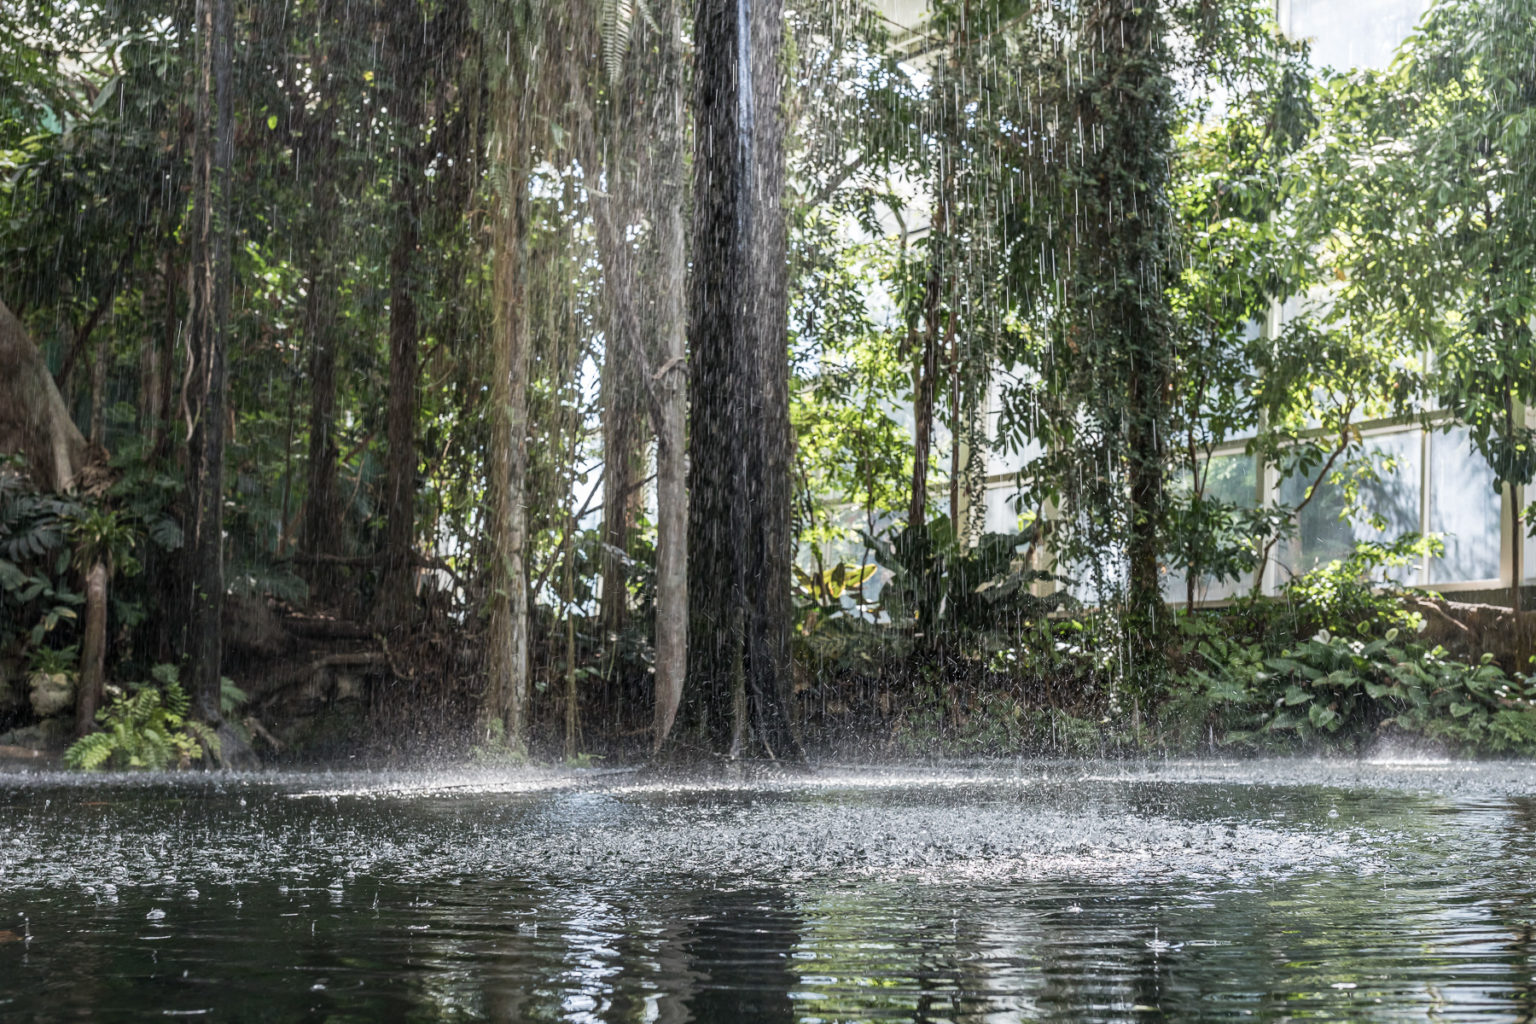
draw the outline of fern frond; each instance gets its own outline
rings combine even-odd
[[[601,34],[605,68],[611,84],[617,84],[632,33],[635,13],[635,0],[602,0],[601,11]]]
[[[190,707],[189,697],[178,682],[172,682],[165,685],[162,691],[161,704],[172,714],[184,718],[187,714]]]
[[[112,757],[115,749],[114,737],[110,733],[98,732],[86,735],[69,746],[64,753],[65,764],[70,768],[88,771],[98,769]]]

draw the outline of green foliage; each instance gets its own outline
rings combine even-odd
[[[993,650],[1011,645],[1009,633],[1072,601],[1062,590],[1043,597],[1032,592],[1031,585],[1037,581],[1061,581],[1060,576],[1030,567],[1021,554],[1034,538],[1033,533],[984,535],[972,546],[957,536],[947,517],[899,530],[892,537],[864,536],[877,561],[892,571],[877,601],[877,610],[899,630],[909,630],[926,641],[925,646],[945,644]]]
[[[1475,665],[1456,660],[1443,649],[1413,642],[1412,632],[1398,626],[1382,627],[1379,615],[1340,635],[1323,628],[1312,636],[1277,648],[1272,642],[1228,635],[1220,621],[1186,623],[1185,636],[1191,641],[1193,656],[1186,677],[1160,710],[1164,741],[1186,747],[1213,737],[1218,743],[1262,749],[1355,749],[1378,735],[1404,735],[1436,741],[1465,753],[1528,754],[1536,750],[1536,677],[1506,675],[1487,654]]]
[[[1437,539],[1408,534],[1393,542],[1359,541],[1346,558],[1333,560],[1287,582],[1283,589],[1283,597],[1295,603],[1305,618],[1301,627],[1341,632],[1365,628],[1419,627],[1418,617],[1402,608],[1403,587],[1395,581],[1387,570],[1418,562],[1423,556],[1439,554],[1444,547]]]
[[[116,687],[107,688],[113,699],[96,714],[100,732],[88,733],[65,751],[65,763],[74,769],[89,770],[104,768],[164,770],[174,767],[184,769],[203,757],[205,748],[217,759],[219,752],[219,738],[203,723],[187,718],[190,700],[178,682],[176,666],[158,664],[153,671],[154,681],[130,685],[126,693]],[[244,697],[231,684],[226,695]]]
[[[1260,669],[1247,664],[1225,667],[1222,694],[1235,696],[1238,685],[1251,714],[1251,728],[1228,732],[1227,743],[1264,746],[1289,733],[1301,744],[1336,745],[1342,741],[1357,744],[1380,732],[1390,731],[1442,741],[1461,751],[1496,753],[1529,753],[1536,749],[1536,687],[1527,677],[1508,678],[1487,656],[1475,666],[1449,658],[1444,650],[1402,641],[1399,629],[1390,629],[1380,636],[1332,636],[1325,631],[1276,657],[1265,659]]]
[[[37,492],[24,477],[0,468],[0,605],[7,628],[0,635],[0,651],[13,644],[38,647],[63,623],[73,623],[85,598],[71,587],[70,571],[74,558],[68,544],[72,521],[85,512],[77,501]]]

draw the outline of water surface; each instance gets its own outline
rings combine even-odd
[[[48,774],[0,774],[0,1020],[193,1016],[234,1020],[822,1021],[1507,1020],[1536,1018],[1536,766],[1524,765],[1277,763],[1015,764],[661,780],[626,773],[314,774],[94,779]]]

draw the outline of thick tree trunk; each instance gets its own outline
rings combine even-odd
[[[380,594],[373,619],[380,628],[409,624],[416,605],[412,556],[414,542],[417,459],[415,436],[419,381],[418,349],[420,328],[416,296],[420,285],[421,187],[429,148],[417,138],[422,113],[422,75],[426,64],[415,57],[412,46],[421,30],[414,10],[398,25],[391,25],[395,81],[390,113],[395,117],[399,151],[392,195],[395,225],[390,261],[389,384],[386,420],[387,448],[384,495],[386,524]]]
[[[1166,532],[1165,475],[1172,351],[1171,320],[1165,289],[1171,251],[1172,215],[1167,189],[1172,138],[1173,88],[1169,73],[1166,18],[1157,0],[1097,0],[1089,10],[1086,35],[1101,41],[1101,57],[1081,96],[1079,112],[1086,133],[1097,132],[1101,142],[1087,155],[1082,177],[1096,189],[1094,209],[1110,212],[1088,227],[1088,249],[1081,262],[1095,283],[1088,316],[1104,333],[1114,372],[1102,383],[1123,395],[1123,460],[1129,504],[1126,544],[1128,576],[1125,617],[1132,686],[1144,690],[1161,677],[1168,616],[1162,600],[1160,563]]]
[[[524,724],[528,679],[528,587],[525,546],[525,516],[528,354],[528,322],[526,273],[528,160],[527,135],[521,94],[508,88],[499,98],[498,116],[502,125],[496,157],[504,171],[505,192],[501,195],[494,234],[494,292],[495,326],[492,341],[488,498],[489,586],[487,680],[482,709],[484,720],[501,722],[507,744],[515,751],[525,750]]]
[[[661,421],[657,433],[657,563],[655,709],[652,750],[660,750],[672,729],[682,695],[687,663],[688,627],[686,441],[687,380],[685,369],[686,323],[682,284],[687,275],[682,209],[684,168],[682,146],[683,127],[681,19],[678,0],[667,0],[660,24],[662,32],[661,74],[654,122],[657,134],[655,206],[652,218],[657,238],[657,329],[660,343],[658,381]]]
[[[43,357],[20,322],[0,300],[0,454],[23,454],[30,476],[44,490],[70,491],[87,457],[87,442],[72,420]]]
[[[186,547],[190,597],[186,620],[189,688],[195,716],[211,724],[221,725],[220,706],[222,642],[221,625],[223,594],[223,482],[226,405],[226,352],[231,282],[230,195],[233,148],[230,0],[199,0],[197,7],[199,66],[193,165],[193,209],[189,229],[192,246],[191,270],[190,353],[185,401],[191,420],[188,467],[190,518]]]
[[[633,219],[627,202],[630,191],[618,166],[620,158],[608,162],[607,196],[592,196],[598,249],[607,303],[608,318],[602,375],[603,403],[604,478],[602,585],[600,620],[605,636],[613,638],[624,628],[628,610],[628,547],[638,510],[639,481],[642,477],[643,393],[649,386],[636,355],[643,349],[634,253],[625,231]]]
[[[788,417],[787,305],[780,69],[781,1],[705,0],[697,8],[695,27],[695,183],[694,272],[690,287],[692,368],[690,547],[690,687],[684,705],[696,738],[720,754],[760,753],[777,759],[802,757],[790,720],[790,441]]]
[[[339,595],[339,576],[336,567],[327,558],[342,554],[339,542],[341,531],[340,496],[337,477],[339,453],[335,430],[337,351],[338,338],[334,323],[335,279],[327,265],[324,248],[318,245],[312,253],[305,313],[306,330],[310,346],[308,372],[311,395],[307,434],[306,488],[299,534],[299,551],[309,559],[311,599],[325,606],[334,603]]]
[[[419,214],[415,181],[419,156],[403,162],[395,188],[397,227],[391,259],[391,294],[388,410],[386,416],[387,450],[384,498],[386,517],[384,560],[376,622],[382,628],[408,624],[415,606],[413,550],[417,464],[415,433],[419,376],[418,352],[419,328],[415,294],[418,283]]]
[[[77,737],[90,732],[94,726],[96,713],[102,698],[105,679],[105,664],[109,575],[107,565],[99,560],[92,563],[86,574],[85,587],[85,613],[81,649],[80,673],[76,693],[76,712],[75,733]]]

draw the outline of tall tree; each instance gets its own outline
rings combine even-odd
[[[495,186],[492,246],[493,330],[491,336],[491,378],[487,396],[491,435],[488,454],[487,542],[489,550],[486,687],[482,702],[482,719],[499,723],[508,745],[516,752],[524,749],[529,657],[529,592],[525,495],[527,479],[529,340],[527,261],[532,133],[530,107],[537,97],[532,74],[537,26],[533,25],[534,5],[516,3],[505,14],[504,37],[488,47],[489,52],[506,54],[505,63],[496,69],[493,89],[494,127],[491,156]]]
[[[1124,403],[1122,452],[1129,500],[1128,571],[1126,628],[1133,680],[1142,686],[1160,671],[1167,616],[1163,606],[1160,565],[1166,526],[1165,482],[1172,365],[1172,321],[1166,291],[1172,254],[1172,213],[1168,185],[1175,108],[1166,14],[1157,0],[1096,0],[1083,26],[1083,44],[1099,51],[1079,94],[1076,112],[1093,144],[1082,147],[1082,167],[1075,183],[1089,197],[1074,285],[1079,329],[1087,344],[1101,351],[1106,399]]]
[[[786,237],[782,198],[784,162],[781,92],[782,2],[702,0],[695,21],[694,271],[689,285],[692,400],[690,413],[689,690],[683,698],[696,738],[717,752],[735,756],[755,752],[782,759],[802,756],[791,723],[790,599],[791,493],[788,400]]]
[[[186,618],[185,650],[188,656],[189,688],[196,716],[213,725],[220,724],[222,641],[221,621],[224,593],[223,552],[223,487],[226,409],[226,367],[231,281],[230,192],[233,157],[231,0],[197,0],[195,29],[198,51],[192,177],[193,211],[190,224],[191,302],[188,329],[190,352],[184,400],[190,420],[188,471],[189,509],[186,550],[189,603]]]
[[[394,5],[386,34],[392,79],[388,104],[393,123],[397,155],[391,191],[393,231],[390,254],[389,379],[386,416],[385,517],[384,555],[375,621],[385,627],[408,623],[414,610],[413,565],[417,463],[416,437],[419,377],[418,351],[420,328],[417,297],[423,278],[420,258],[422,209],[422,179],[430,153],[422,122],[424,117],[423,90],[428,62],[420,59],[422,50],[442,48],[441,14],[424,30],[417,7]],[[445,10],[457,11],[460,5],[450,2]]]
[[[338,477],[340,453],[337,438],[338,371],[342,313],[341,288],[343,266],[336,228],[342,203],[341,166],[345,112],[342,90],[346,80],[348,35],[357,28],[349,6],[322,0],[315,7],[316,48],[311,60],[317,96],[313,111],[308,113],[294,155],[311,200],[302,221],[305,238],[306,289],[301,328],[308,348],[307,375],[309,390],[305,500],[300,517],[299,548],[309,563],[310,594],[322,604],[338,602],[340,574],[333,560],[342,555],[342,504]],[[307,109],[301,100],[293,104],[299,110]]]
[[[653,749],[660,750],[672,728],[682,696],[687,664],[688,636],[688,495],[686,487],[686,315],[681,284],[687,275],[683,218],[684,182],[683,48],[680,0],[665,0],[660,16],[659,83],[654,94],[651,120],[655,142],[651,219],[656,235],[657,306],[655,320],[659,366],[655,375],[660,421],[657,427],[657,532],[656,671]]]

